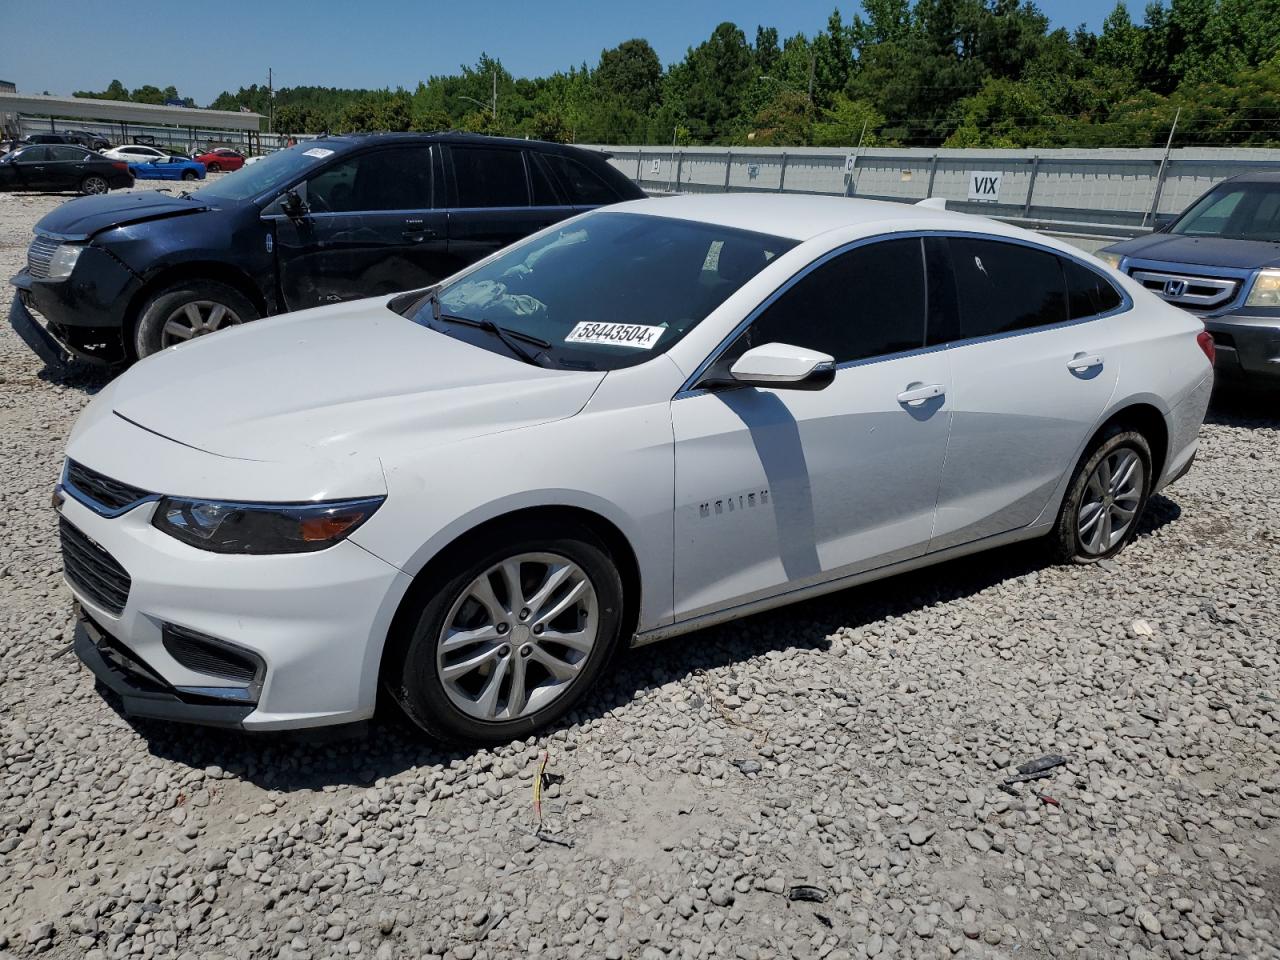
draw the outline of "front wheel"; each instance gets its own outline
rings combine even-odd
[[[1117,429],[1104,436],[1079,466],[1071,482],[1052,535],[1053,551],[1058,561],[1086,564],[1116,556],[1135,535],[1154,481],[1150,447],[1144,436],[1136,431]]]
[[[232,287],[215,281],[193,280],[180,282],[157,292],[143,306],[134,331],[134,348],[138,358],[142,359],[168,347],[233,326],[259,319],[260,312],[248,298]]]
[[[213,162],[207,165],[207,172],[219,172],[221,168],[217,162]]]
[[[109,190],[109,186],[105,178],[97,175],[89,175],[84,178],[80,185],[80,192],[85,195],[93,195],[106,194]]]
[[[191,181],[197,179],[197,175],[195,171],[189,170],[183,171],[182,178],[185,181]]]
[[[622,622],[623,586],[608,550],[587,530],[570,529],[541,535],[531,531],[504,538],[504,545],[473,544],[450,564],[451,576],[420,601],[403,654],[389,663],[383,680],[389,692],[418,727],[440,741],[491,744],[526,736],[563,717],[593,684],[617,649]]]

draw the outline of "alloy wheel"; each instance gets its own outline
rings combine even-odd
[[[1144,492],[1145,470],[1140,454],[1128,447],[1119,447],[1100,461],[1087,481],[1077,518],[1077,529],[1081,545],[1086,553],[1095,556],[1108,552],[1125,537],[1134,521]]]
[[[90,195],[103,194],[107,193],[109,188],[107,182],[101,177],[95,176],[91,176],[86,178],[83,184],[83,189],[85,193]]]
[[[600,613],[596,590],[584,570],[566,557],[542,552],[518,554],[495,564],[471,582],[451,606],[437,641],[436,662],[438,677],[451,703],[466,715],[484,722],[508,721],[536,713],[564,695],[578,678],[599,637]]]
[[[206,300],[197,300],[184,303],[175,309],[166,320],[161,332],[161,346],[166,347],[217,331],[231,325],[236,325],[242,322],[238,314],[224,304]]]

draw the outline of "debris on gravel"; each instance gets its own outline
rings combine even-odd
[[[1096,566],[1046,567],[1032,544],[969,558],[639,650],[552,734],[492,749],[456,752],[421,743],[393,718],[377,719],[359,736],[247,735],[122,720],[72,655],[59,657],[72,628],[49,498],[72,420],[104,381],[92,371],[50,376],[7,327],[0,331],[0,891],[0,958],[192,958],[641,958],[1086,957],[1257,958],[1280,955],[1280,403],[1215,406],[1192,472],[1153,500],[1137,540],[1119,557]],[[65,198],[0,194],[0,280],[20,269],[33,222]],[[1022,758],[1070,756],[1014,797],[996,788]],[[542,792],[545,844],[534,837],[533,782],[544,749],[563,780]]]

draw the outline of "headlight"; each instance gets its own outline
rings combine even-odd
[[[1120,263],[1124,256],[1113,252],[1101,251],[1095,254],[1098,258],[1114,269],[1119,269]]]
[[[1259,272],[1255,280],[1245,303],[1245,307],[1280,307],[1280,270],[1264,270]]]
[[[159,501],[152,522],[153,526],[183,542],[200,549],[229,554],[274,554],[311,552],[325,549],[346,538],[376,511],[383,501],[383,497],[301,504],[257,504],[165,497]]]
[[[49,265],[48,279],[64,279],[70,276],[84,247],[82,244],[71,244],[63,243],[54,249]]]

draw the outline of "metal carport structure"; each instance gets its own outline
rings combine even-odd
[[[225,111],[138,103],[122,101],[0,92],[0,114],[48,117],[51,131],[56,130],[55,119],[87,120],[120,126],[122,143],[128,141],[130,123],[138,127],[164,126],[192,132],[199,130],[234,131],[240,134],[248,144],[257,144],[262,116],[258,113]]]

